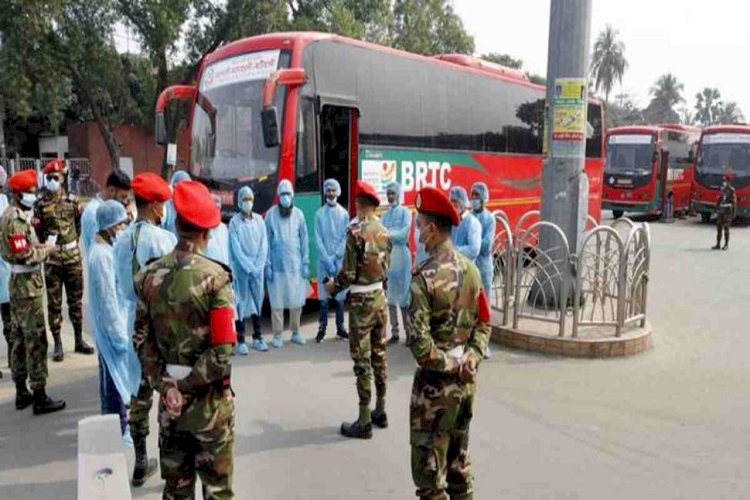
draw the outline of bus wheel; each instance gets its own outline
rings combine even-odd
[[[703,223],[709,223],[711,218],[711,214],[710,213],[702,212],[700,215]]]
[[[624,213],[624,211],[620,210],[613,210],[612,213],[614,219],[618,219],[622,217]]]

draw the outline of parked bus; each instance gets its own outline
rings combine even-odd
[[[708,127],[703,131],[699,145],[696,173],[693,185],[693,197],[692,204],[693,208],[701,217],[704,222],[709,222],[714,211],[722,183],[722,178],[725,173],[732,172],[732,184],[736,190],[738,203],[737,210],[737,216],[750,217],[750,125],[724,125]]]
[[[700,135],[699,128],[674,124],[649,126],[634,126],[614,128],[607,131],[606,154],[603,189],[602,208],[612,211],[614,217],[619,218],[626,212],[650,215],[662,215],[666,204],[670,199],[673,212],[689,212],[692,186],[695,169],[695,148]]]
[[[282,178],[291,180],[296,190],[295,205],[304,212],[311,235],[315,211],[323,204],[322,183],[327,178],[336,178],[342,186],[341,203],[353,212],[353,182],[360,178],[374,185],[385,202],[385,184],[396,179],[403,185],[403,204],[413,209],[417,190],[430,185],[446,191],[457,184],[469,189],[475,181],[486,181],[491,195],[489,210],[503,208],[513,225],[522,214],[540,205],[545,88],[529,82],[522,72],[459,55],[426,57],[334,35],[308,32],[261,35],[231,43],[206,56],[200,65],[196,86],[173,86],[164,91],[157,102],[156,136],[161,144],[167,139],[164,114],[169,101],[188,100],[193,110],[185,131],[189,145],[184,161],[192,175],[222,197],[225,215],[235,210],[235,194],[242,185],[250,185],[256,194],[254,209],[263,214],[274,202],[277,184]],[[603,162],[603,115],[600,103],[592,100],[588,106],[588,135],[585,166],[590,188],[589,213],[599,221]],[[316,262],[311,237],[311,262]]]

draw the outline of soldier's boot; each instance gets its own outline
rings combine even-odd
[[[387,413],[383,410],[379,410],[376,408],[372,413],[371,417],[372,423],[378,427],[383,429],[388,427],[388,420]]]
[[[22,410],[26,408],[31,405],[35,401],[32,395],[29,391],[25,380],[16,380],[16,394],[15,405],[17,410]]]
[[[729,237],[727,234],[725,237],[725,242],[723,248],[722,246],[722,250],[728,250],[729,241]]]
[[[132,486],[139,487],[143,485],[148,478],[156,473],[157,469],[157,463],[156,459],[149,459],[147,455],[146,437],[134,438],[135,462],[132,480]]]
[[[63,361],[64,357],[64,353],[60,333],[53,333],[54,347],[52,360],[55,362],[59,362]]]
[[[360,405],[359,415],[359,419],[351,423],[342,423],[340,430],[341,434],[347,437],[361,439],[372,439],[372,423],[370,413],[369,405]]]
[[[33,415],[41,415],[59,411],[65,408],[66,404],[64,400],[52,400],[47,394],[45,389],[35,389],[33,396]]]
[[[326,334],[326,333],[325,329],[321,328],[319,328],[315,339],[316,343],[321,343],[323,340]]]
[[[75,352],[80,354],[89,355],[95,354],[94,348],[88,345],[83,338],[82,332],[78,331],[75,334]]]

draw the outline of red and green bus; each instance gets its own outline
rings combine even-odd
[[[295,205],[304,211],[311,233],[315,210],[323,203],[321,185],[326,178],[337,178],[342,186],[341,203],[353,211],[352,184],[358,178],[372,183],[385,199],[384,185],[396,179],[403,185],[403,204],[413,208],[417,190],[428,185],[447,190],[458,184],[469,189],[475,181],[486,181],[491,193],[490,210],[504,209],[512,225],[523,213],[540,207],[545,88],[531,83],[521,72],[457,54],[427,57],[330,34],[305,32],[269,34],[233,42],[206,56],[200,65],[195,86],[175,86],[164,90],[157,104],[156,139],[163,143],[167,135],[163,113],[171,100],[188,101],[193,109],[184,131],[186,145],[178,147],[191,174],[221,196],[227,215],[234,211],[236,191],[247,184],[256,192],[255,210],[263,214],[274,202],[277,184],[282,179],[290,179],[296,188]],[[603,113],[600,103],[591,99],[588,106],[588,135],[585,166],[590,185],[589,212],[598,221],[600,217],[603,161]]]
[[[693,185],[693,197],[692,204],[693,210],[699,213],[704,222],[709,222],[714,211],[720,192],[723,175],[730,171],[732,175],[732,184],[736,190],[738,203],[737,210],[737,216],[750,217],[750,125],[721,125],[704,128],[699,145],[696,173]]]
[[[695,170],[695,148],[700,135],[700,129],[675,123],[649,126],[632,126],[609,129],[607,135],[602,204],[603,209],[612,211],[614,217],[619,219],[625,212],[652,215],[659,215],[663,213],[667,200],[672,199],[672,211],[686,213],[690,208],[692,184]]]

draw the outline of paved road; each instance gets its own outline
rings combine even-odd
[[[691,220],[669,225],[653,224],[653,261],[649,305],[655,349],[636,358],[611,360],[581,360],[545,357],[496,348],[494,359],[482,365],[471,440],[478,499],[517,498],[740,498],[750,491],[750,477],[746,471],[750,450],[750,401],[747,394],[749,334],[741,315],[750,301],[750,287],[744,287],[750,253],[750,228],[735,228],[730,252],[710,252],[715,230]],[[389,411],[392,428],[377,432],[372,442],[345,441],[338,434],[339,423],[356,415],[356,395],[346,342],[330,340],[320,345],[286,346],[280,351],[235,358],[234,379],[238,402],[235,483],[238,498],[271,499],[404,499],[412,494],[406,417],[413,362],[403,345],[389,349]],[[67,398],[69,409],[57,416],[32,418],[30,411],[19,413],[12,406],[11,385],[7,377],[0,381],[0,498],[21,499],[75,498],[76,420],[99,411],[95,359],[71,356],[61,365],[51,365],[52,394]],[[134,493],[136,498],[159,498],[162,484],[155,478]],[[305,314],[304,332],[311,338],[315,332],[315,313]]]

